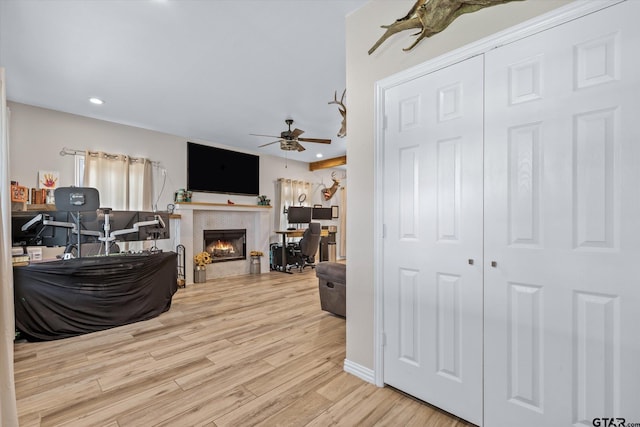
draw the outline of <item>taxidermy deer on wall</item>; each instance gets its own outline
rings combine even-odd
[[[346,107],[344,103],[346,92],[346,87],[341,97],[340,101],[338,101],[337,96],[337,91],[335,91],[334,96],[334,100],[329,102],[328,104],[338,104],[338,109],[342,117],[341,127],[337,134],[337,136],[341,138],[345,137],[347,132],[346,123],[346,113],[347,115]]]
[[[473,12],[483,8],[513,1],[523,1],[521,0],[417,0],[407,15],[397,20],[392,24],[381,26],[387,30],[367,53],[371,54],[385,41],[391,36],[402,31],[417,28],[421,31],[413,35],[418,37],[409,48],[402,49],[408,51],[415,47],[421,40],[444,30],[448,26],[458,17],[463,14]]]
[[[340,181],[346,177],[344,176],[338,179],[336,176],[336,172],[332,172],[331,176],[333,183],[331,187],[327,188],[326,187],[322,190],[322,194],[325,201],[327,201],[331,199],[340,186]]]

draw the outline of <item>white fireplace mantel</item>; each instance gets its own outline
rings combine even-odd
[[[179,228],[179,243],[185,247],[185,277],[187,285],[193,284],[193,255],[203,250],[203,229],[208,228],[247,228],[247,238],[246,243],[247,253],[253,250],[261,251],[264,255],[261,260],[261,273],[269,272],[269,260],[268,255],[271,230],[270,224],[271,212],[271,206],[229,204],[191,202],[175,204],[174,213],[180,215]],[[207,279],[233,275],[248,274],[250,261],[248,256],[246,260],[209,264],[207,267]]]

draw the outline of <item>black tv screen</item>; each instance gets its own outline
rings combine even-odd
[[[196,192],[207,192],[256,196],[260,194],[259,187],[259,156],[193,143],[187,141],[187,189]]]

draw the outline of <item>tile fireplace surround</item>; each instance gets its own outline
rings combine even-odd
[[[203,203],[193,202],[175,204],[174,213],[180,215],[178,230],[179,243],[185,246],[185,261],[186,285],[193,284],[193,256],[203,250],[203,230],[208,229],[246,229],[246,237],[247,259],[220,263],[214,263],[207,265],[207,280],[228,276],[249,274],[250,268],[250,258],[247,254],[253,250],[263,251],[264,255],[261,259],[261,273],[269,272],[268,250],[271,231],[270,223],[271,219],[271,207],[254,205],[231,205],[212,203]]]

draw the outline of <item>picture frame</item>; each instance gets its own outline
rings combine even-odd
[[[12,184],[11,187],[11,201],[14,202],[27,202],[28,200],[29,191],[27,187],[18,185],[16,184]]]
[[[59,171],[46,171],[42,170],[38,172],[38,179],[39,189],[43,189],[52,190],[56,189],[58,187],[59,179]]]
[[[339,206],[335,205],[333,205],[331,206],[332,212],[332,219],[336,219],[339,218]]]

